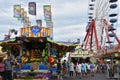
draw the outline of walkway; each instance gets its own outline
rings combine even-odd
[[[76,78],[64,77],[63,76],[63,80],[119,80],[117,79],[109,79],[105,77],[107,76],[103,73],[96,73],[93,78],[93,76],[84,77],[80,79]],[[52,80],[57,80],[57,76],[53,76],[49,79]]]

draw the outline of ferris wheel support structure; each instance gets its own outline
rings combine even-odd
[[[83,42],[82,47],[83,49],[87,49],[91,51],[97,51],[95,52],[100,53],[100,51],[102,51],[106,49],[106,45],[107,46],[111,47],[115,45],[115,39],[119,45],[120,43],[120,41],[116,34],[117,30],[116,32],[118,21],[117,23],[118,15],[117,13],[118,9],[118,3],[117,1],[119,0],[89,0],[89,5],[88,10],[89,8],[88,15],[88,23],[86,27],[86,35]]]

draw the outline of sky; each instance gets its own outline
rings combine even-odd
[[[23,24],[15,18],[13,16],[13,5],[15,5],[20,4],[28,13],[28,3],[31,2],[36,2],[37,8],[37,16],[35,17],[31,15],[28,14],[29,17],[32,22],[32,25],[35,25],[35,19],[41,19],[43,22],[43,26],[46,26],[44,18],[43,9],[43,5],[51,5],[52,11],[52,19],[54,28],[53,29],[53,40],[56,41],[77,41],[78,37],[79,38],[81,42],[82,42],[86,33],[85,29],[86,29],[87,22],[88,18],[87,11],[88,13],[88,4],[89,0],[0,0],[1,5],[0,6],[1,11],[0,14],[1,14],[0,17],[0,40],[3,40],[5,34],[8,34],[9,29],[13,29],[13,28],[19,31],[21,30],[19,29],[23,27]],[[12,35],[12,37],[15,37],[15,35]],[[19,36],[19,35],[20,34],[16,35]]]

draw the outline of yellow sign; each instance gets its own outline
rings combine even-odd
[[[69,55],[71,56],[69,57],[89,57],[93,56],[93,54],[89,54],[88,51],[78,50],[77,50]]]
[[[70,54],[70,57],[89,57],[93,56],[93,54]]]
[[[76,51],[73,53],[71,54],[88,54],[88,51],[83,51],[79,50],[77,51]]]

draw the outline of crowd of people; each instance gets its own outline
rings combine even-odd
[[[86,63],[85,61],[81,63],[82,62],[78,62],[78,61],[74,63],[73,61],[68,61],[64,60],[62,64],[60,61],[60,59],[57,64],[57,70],[58,76],[58,80],[62,79],[62,75],[64,75],[64,76],[68,74],[70,76],[68,77],[74,78],[75,77],[80,78],[90,75],[92,73],[94,73],[96,65],[93,63]]]
[[[93,63],[89,61],[87,63],[84,59],[84,61],[71,61],[73,60],[67,61],[65,60],[62,62],[59,60],[57,64],[57,71],[58,75],[57,73],[58,77],[58,80],[62,80],[62,77],[67,75],[72,78],[77,78],[81,79],[81,78],[90,76],[94,76],[94,73],[105,73],[110,71],[111,69],[116,70],[112,68],[114,68],[114,65],[110,62],[104,63],[96,62],[98,63]],[[113,71],[112,72],[113,74]]]
[[[63,77],[67,76],[73,78],[77,78],[81,79],[81,78],[90,76],[94,76],[94,73],[98,72],[99,73],[103,73],[108,72],[110,76],[114,76],[115,73],[119,73],[120,75],[120,60],[118,61],[105,62],[101,61],[94,63],[93,63],[89,61],[83,60],[85,59],[81,60],[75,61],[71,59],[72,60],[65,61],[67,60],[62,61],[59,59],[57,63],[57,74],[58,80],[62,80]],[[0,80],[13,80],[13,70],[14,66],[16,63],[11,57],[9,54],[7,57],[7,59],[3,59],[3,57],[0,57]],[[111,70],[111,74],[110,72]]]

